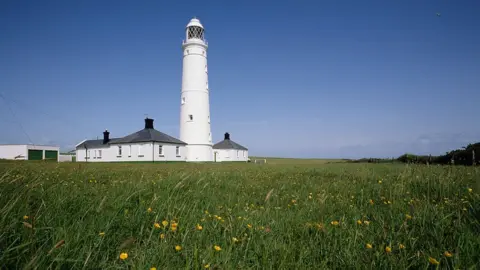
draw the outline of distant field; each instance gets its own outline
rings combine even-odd
[[[8,162],[0,163],[0,265],[2,269],[36,268],[41,269],[129,269],[181,269],[406,269],[424,269],[437,266],[443,269],[478,269],[480,258],[480,169],[472,167],[436,166],[410,166],[399,164],[352,164],[313,160],[268,159],[268,164],[237,163],[197,164],[178,163],[174,164],[111,164]]]
[[[249,157],[252,161],[256,159],[266,159],[268,164],[288,164],[292,165],[299,164],[313,164],[311,165],[319,164],[336,163],[345,162],[345,160],[339,159],[309,159],[289,158],[285,158],[265,157]]]

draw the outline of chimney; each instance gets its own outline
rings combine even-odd
[[[230,140],[230,135],[227,131],[227,133],[225,133],[224,138],[224,140]]]
[[[147,118],[145,120],[145,129],[154,129],[153,125],[153,121],[155,120]]]
[[[108,143],[110,139],[109,138],[109,134],[108,130],[105,130],[103,133],[104,137],[103,138],[103,144],[104,144]]]

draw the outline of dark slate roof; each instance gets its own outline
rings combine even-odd
[[[112,138],[114,139],[110,139],[110,140],[107,144],[103,144],[103,139],[93,140],[87,140],[78,145],[76,148],[95,148],[108,147],[111,142],[119,139],[115,138]]]
[[[187,143],[170,136],[166,134],[151,128],[146,128],[139,131],[124,137],[112,140],[109,142],[110,144],[125,143],[150,142],[156,142],[176,144],[186,145]]]
[[[229,149],[244,150],[248,150],[247,148],[233,141],[228,139],[224,139],[223,141],[216,143],[218,144],[213,145],[213,149]]]

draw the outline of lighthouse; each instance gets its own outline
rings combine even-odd
[[[186,27],[186,37],[182,44],[183,52],[183,65],[181,95],[180,126],[180,140],[187,143],[186,156],[186,161],[213,161],[212,140],[210,121],[209,89],[207,59],[207,51],[208,45],[204,35],[205,32],[203,26],[198,19],[192,18]]]

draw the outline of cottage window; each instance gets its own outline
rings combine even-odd
[[[189,120],[192,121],[193,121],[193,115],[190,114],[189,116]]]
[[[102,155],[102,150],[98,150],[98,157],[96,158],[101,159]]]
[[[180,147],[178,146],[176,146],[176,155],[177,157],[180,156]]]
[[[159,145],[159,155],[162,156],[163,156],[163,149],[162,145]]]
[[[122,146],[118,146],[118,156],[122,156]]]

